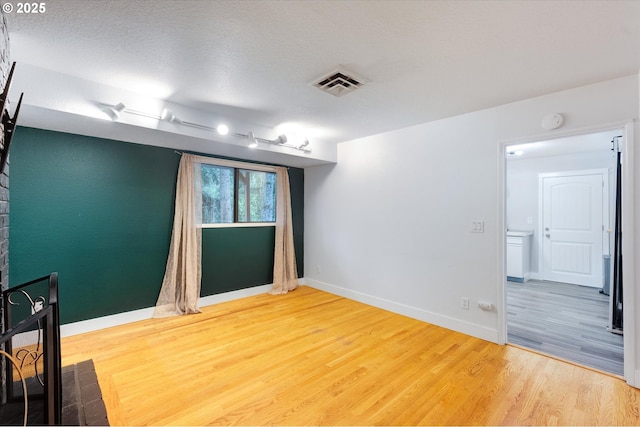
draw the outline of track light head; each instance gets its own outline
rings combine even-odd
[[[287,142],[287,138],[285,134],[280,134],[276,139],[272,141],[275,144],[284,144]]]
[[[165,108],[162,112],[161,115],[161,120],[177,123],[182,123],[182,120],[176,116],[175,115],[170,109]]]
[[[125,109],[125,105],[122,102],[118,103],[118,104],[104,108],[105,113],[107,114],[112,121],[116,121],[119,119],[120,115]]]
[[[305,139],[298,147],[298,149],[304,149],[310,145],[309,140],[305,138]]]
[[[216,131],[221,135],[227,135],[229,131],[229,130],[228,126],[224,124],[221,124],[217,126]]]
[[[248,139],[249,147],[252,148],[257,148],[258,146],[258,142],[252,131],[251,131],[246,135],[247,141]]]

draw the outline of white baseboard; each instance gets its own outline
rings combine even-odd
[[[392,301],[311,279],[300,278],[299,283],[308,286],[403,315],[493,342],[498,342],[498,331],[468,322]],[[152,318],[154,307],[142,309],[61,325],[61,336],[65,337],[94,331]],[[200,306],[203,307],[247,297],[267,293],[273,285],[269,284],[219,294],[209,295],[200,299]]]
[[[152,318],[155,307],[141,309],[117,314],[61,325],[61,337],[66,337],[98,330]],[[268,284],[229,292],[201,297],[198,306],[203,307],[219,303],[261,294],[268,292],[272,285]]]
[[[12,345],[11,343],[13,349],[17,349],[23,347],[34,345],[38,343],[39,339],[42,340],[42,337],[39,335],[37,330],[32,330],[34,331],[29,331],[17,334],[13,338]]]
[[[110,315],[67,324],[60,325],[61,338],[108,328],[151,318],[153,314],[154,308],[152,307]]]
[[[207,296],[200,299],[200,306],[203,307],[220,303],[234,300],[247,297],[266,293],[270,291],[272,287],[272,284],[268,284],[266,285],[262,285],[228,292],[220,294],[216,294]]]
[[[311,287],[370,305],[432,324],[496,343],[498,342],[498,331],[496,330],[458,319],[443,315],[389,300],[333,285],[312,279],[302,279],[301,282]]]

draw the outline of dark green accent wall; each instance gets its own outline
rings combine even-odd
[[[273,251],[275,234],[274,227],[247,227],[245,228],[218,228],[204,229],[202,238],[203,254],[202,279],[202,295],[207,295],[240,289],[253,286],[271,283],[273,279]]]
[[[37,129],[21,127],[16,130],[11,149],[10,274],[11,287],[57,270],[60,282],[61,320],[63,324],[154,306],[163,278],[173,219],[175,188],[179,156],[169,149]],[[272,227],[203,229],[203,275],[201,296],[272,283],[272,272],[274,231]],[[291,168],[290,174],[295,241],[299,276],[303,275],[303,251],[304,170]]]
[[[304,242],[304,169],[296,168],[289,168],[290,189],[292,210],[292,219],[294,234],[294,244],[296,256],[296,262],[298,277],[304,277],[304,258],[303,254]]]

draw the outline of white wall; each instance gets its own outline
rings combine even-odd
[[[609,182],[610,202],[614,201],[612,193],[614,189],[615,177],[615,155],[611,150],[586,152],[544,157],[508,159],[506,169],[506,228],[510,230],[526,230],[534,232],[531,248],[531,272],[535,278],[540,271],[538,253],[540,241],[540,236],[538,232],[538,206],[539,190],[538,174],[556,172],[578,170],[609,169]],[[527,224],[527,216],[533,219],[532,224]]]
[[[496,206],[497,195],[496,138],[477,137],[486,134],[494,135],[495,112],[489,110],[342,144],[338,146],[339,163],[333,168],[311,168],[305,170],[305,276],[312,285],[326,284],[379,299],[376,304],[398,311],[404,306],[415,317],[495,341],[495,313],[459,310],[460,298],[464,295],[474,301],[482,298],[496,302],[496,248],[498,244]],[[469,233],[471,220],[484,220],[486,233],[481,234]]]
[[[500,259],[503,255],[501,198],[500,151],[501,144],[548,139],[623,123],[638,118],[639,100],[638,76],[634,75],[549,95],[340,144],[337,165],[308,168],[305,172],[305,278],[310,285],[486,339],[498,342],[503,332],[503,312],[482,312],[476,305],[480,298],[500,305],[502,276]],[[553,112],[561,112],[566,118],[564,126],[555,131],[543,131],[540,125],[542,117]],[[485,220],[485,233],[470,233],[472,220]],[[470,297],[471,310],[460,309],[460,297]],[[636,155],[635,163],[640,170],[640,155]],[[637,131],[634,144],[639,145]]]

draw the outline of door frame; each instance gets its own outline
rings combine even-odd
[[[538,275],[542,281],[544,276],[543,272],[544,236],[543,224],[544,220],[543,203],[544,190],[543,187],[543,182],[545,178],[565,177],[591,175],[598,175],[602,176],[603,183],[602,210],[602,220],[603,224],[610,228],[610,207],[609,169],[600,168],[602,169],[578,170],[571,170],[547,173],[539,173],[538,176],[538,262]],[[602,256],[610,253],[611,245],[609,240],[605,248],[605,236],[606,230],[602,229],[600,235],[602,242]],[[602,262],[602,259],[598,260],[593,260],[593,262]]]
[[[506,298],[506,147],[508,146],[600,132],[610,130],[622,129],[624,144],[622,159],[623,174],[622,203],[622,228],[623,238],[622,247],[624,256],[627,261],[623,263],[623,291],[625,302],[623,321],[625,326],[624,341],[624,379],[631,386],[640,387],[640,367],[636,366],[636,328],[634,320],[636,315],[636,308],[634,231],[635,227],[634,214],[634,121],[622,121],[582,128],[530,136],[497,141],[498,196],[497,251],[497,270],[499,274],[497,281],[497,314],[498,318],[497,331],[498,344],[505,345],[507,336]]]

